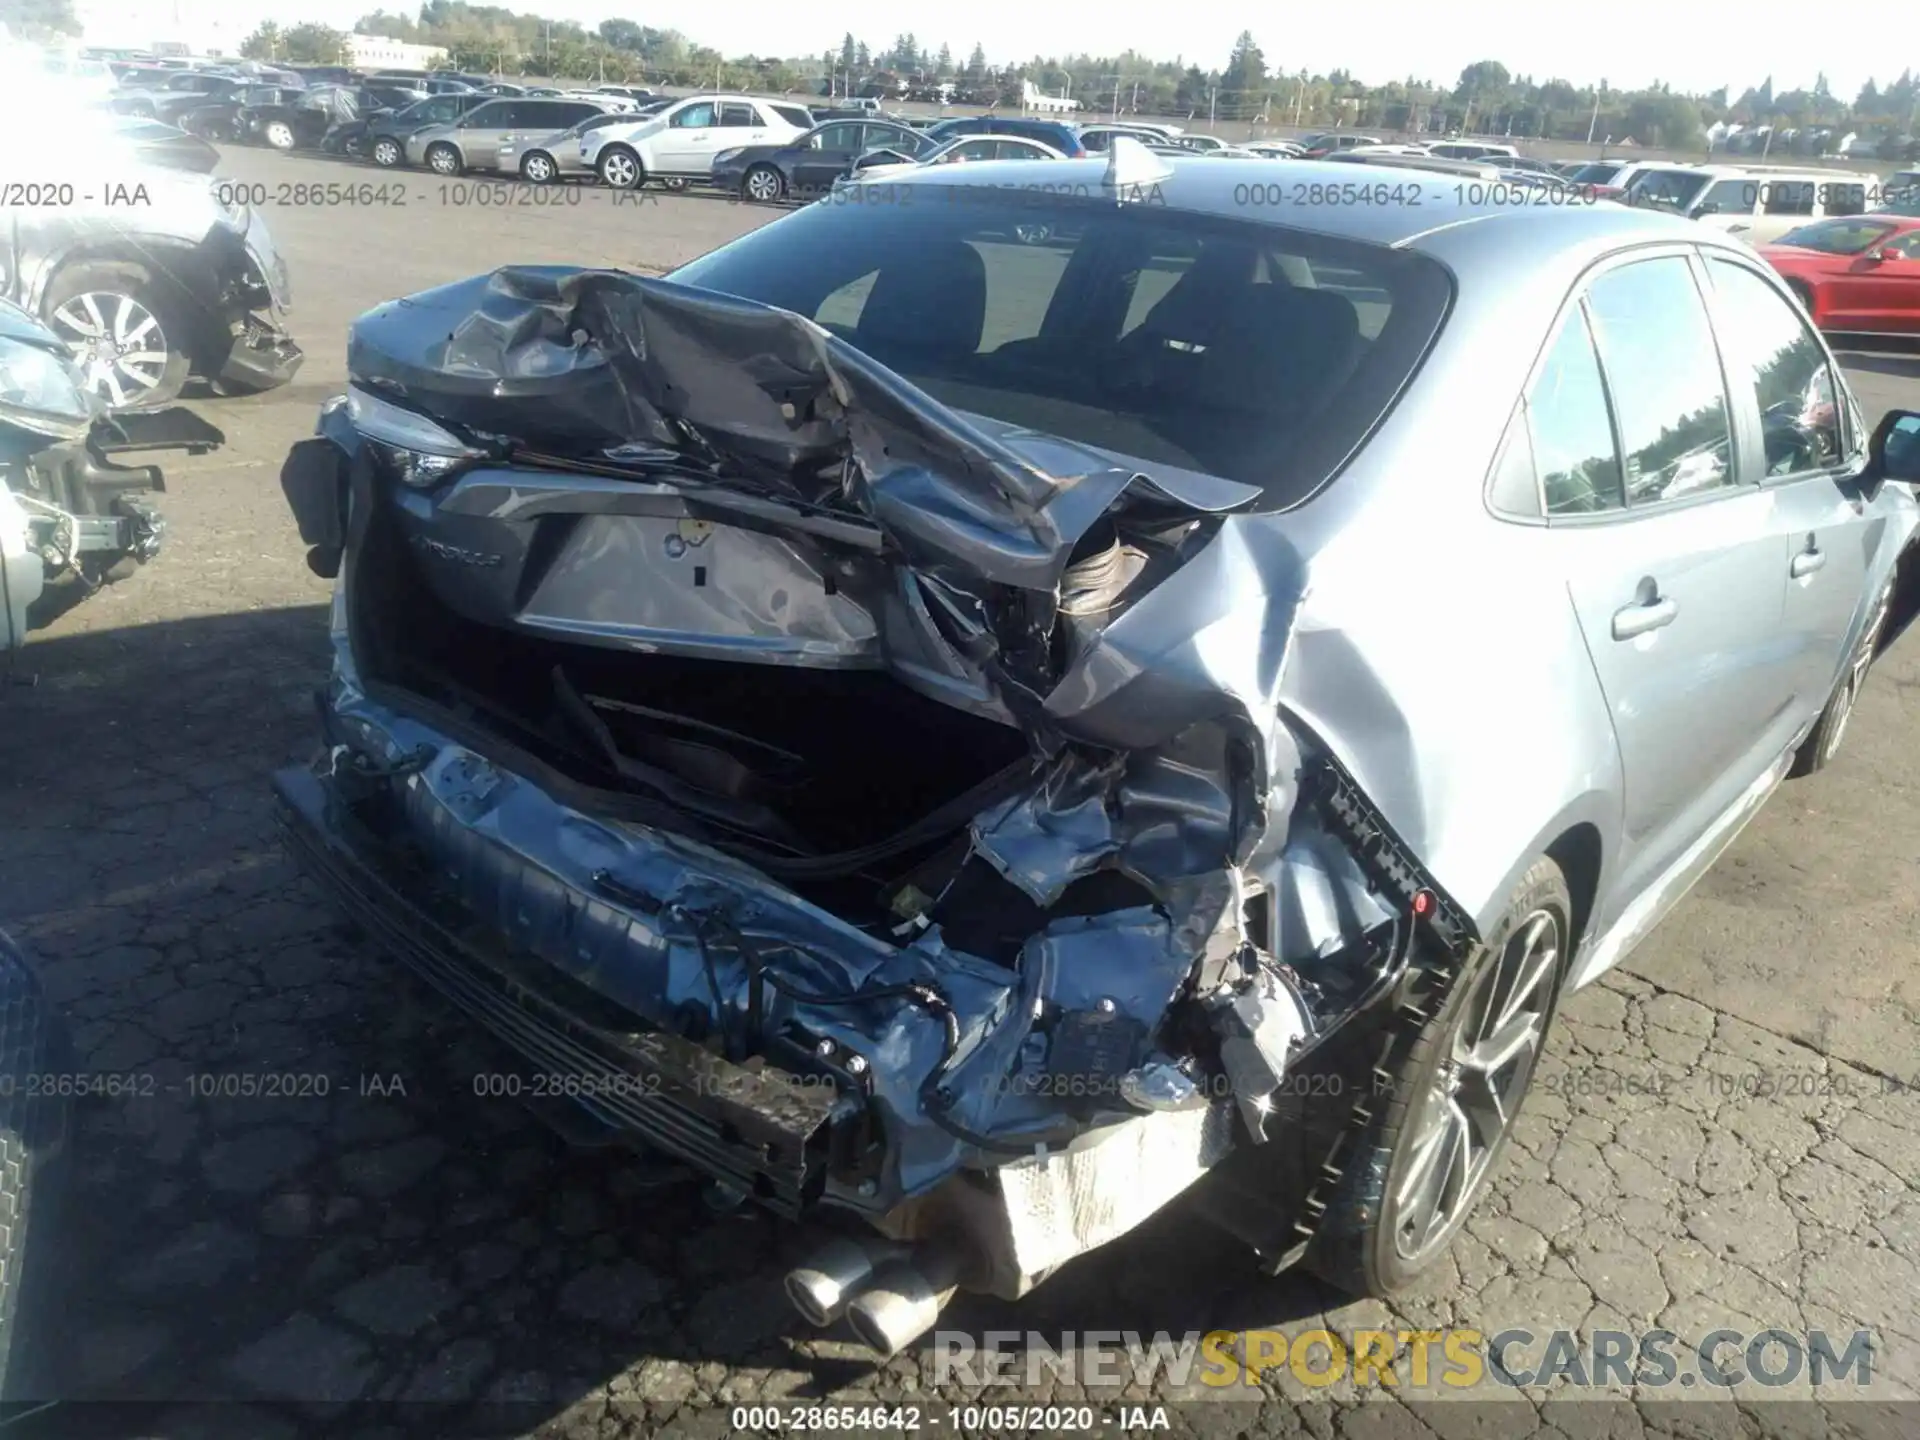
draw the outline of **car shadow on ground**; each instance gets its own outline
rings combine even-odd
[[[304,606],[56,635],[29,645],[0,707],[0,922],[28,948],[72,1030],[80,1073],[103,1081],[75,1103],[72,1184],[61,1207],[63,1295],[54,1324],[66,1363],[44,1433],[206,1435],[525,1434],[592,1395],[628,1409],[642,1431],[737,1372],[786,1377],[774,1399],[804,1399],[863,1382],[880,1398],[931,1385],[933,1337],[877,1372],[846,1334],[811,1332],[785,1301],[781,1280],[828,1232],[719,1203],[698,1179],[661,1157],[569,1147],[491,1082],[508,1070],[493,1042],[370,950],[278,847],[267,776],[315,748],[314,695],[326,662],[324,607]],[[1339,1303],[1312,1280],[1260,1278],[1244,1248],[1177,1209],[1063,1271],[1020,1305],[963,1297],[942,1323],[975,1336],[990,1330],[1142,1333],[1280,1326]]]

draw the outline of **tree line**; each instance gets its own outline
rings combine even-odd
[[[1772,77],[1736,96],[1725,89],[1689,95],[1664,84],[1626,90],[1516,74],[1494,59],[1468,64],[1451,84],[1414,76],[1369,85],[1344,69],[1318,74],[1271,63],[1250,32],[1242,32],[1222,66],[1210,68],[1138,54],[1037,57],[992,63],[979,43],[962,59],[946,46],[928,47],[906,32],[882,48],[850,34],[813,56],[725,56],[677,31],[614,18],[593,27],[464,0],[427,0],[414,12],[375,10],[355,23],[356,32],[445,48],[454,69],[566,79],[746,88],[789,94],[943,94],[961,104],[1017,105],[1023,82],[1078,100],[1087,112],[1207,118],[1273,126],[1348,126],[1397,132],[1459,129],[1529,138],[1626,140],[1676,149],[1699,148],[1708,127],[1719,122],[1800,130],[1853,130],[1875,136],[1913,135],[1920,110],[1920,84],[1909,69],[1885,85],[1870,80],[1850,102],[1832,93],[1822,75],[1810,87],[1776,90]],[[248,38],[242,53],[296,63],[339,63],[346,35],[312,23],[282,28],[269,22]],[[66,10],[67,0],[0,0],[0,14],[25,12],[37,21]]]

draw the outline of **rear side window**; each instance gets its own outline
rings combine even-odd
[[[1525,412],[1533,460],[1549,516],[1584,515],[1619,510],[1625,504],[1620,467],[1606,392],[1584,308],[1577,304],[1567,311],[1541,371],[1526,395]],[[1515,489],[1509,474],[1496,481],[1496,492]],[[1511,445],[1503,459],[1503,469],[1516,458]]]
[[[802,129],[810,128],[813,123],[811,115],[805,110],[796,106],[773,105],[771,109],[777,118],[792,126]]]
[[[1862,214],[1867,210],[1865,184],[1837,182],[1820,185],[1819,198],[1823,213],[1828,216],[1850,216]]]
[[[1589,288],[1588,301],[1621,437],[1627,498],[1630,506],[1682,499],[1735,484],[1730,418],[1720,362],[1705,303],[1688,262],[1678,255],[1627,263],[1600,275]]]
[[[513,107],[509,102],[495,101],[477,107],[468,114],[466,122],[476,128],[503,128],[511,124]]]
[[[674,281],[753,299],[809,317],[956,410],[1096,446],[1146,466],[1216,474],[1265,488],[1269,507],[1296,504],[1317,490],[1360,444],[1423,358],[1446,313],[1452,286],[1445,270],[1423,255],[1265,225],[1056,195],[969,187],[965,206],[933,202],[809,207],[673,272]]]
[[[743,103],[724,103],[719,108],[719,126],[731,128],[755,128],[762,123],[759,114],[752,105]]]
[[[1771,181],[1762,186],[1762,202],[1764,213],[1769,215],[1810,216],[1814,214],[1818,186],[1812,181]]]
[[[1823,346],[1791,304],[1758,274],[1737,263],[1713,258],[1709,263],[1718,326],[1727,354],[1727,370],[1734,387],[1749,389],[1759,414],[1765,451],[1765,474],[1770,478],[1823,469],[1839,462],[1842,452],[1840,421],[1835,404],[1834,378]]]

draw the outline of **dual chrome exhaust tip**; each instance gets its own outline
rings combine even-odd
[[[842,1237],[828,1242],[805,1264],[789,1272],[785,1280],[786,1294],[798,1312],[812,1325],[825,1329],[844,1317],[858,1340],[885,1360],[894,1357],[931,1329],[957,1288],[961,1264],[954,1250],[937,1244],[910,1245],[882,1239],[860,1240]]]

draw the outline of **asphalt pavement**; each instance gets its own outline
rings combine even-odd
[[[750,1210],[718,1209],[684,1172],[619,1152],[569,1152],[512,1102],[475,1094],[493,1052],[468,1026],[353,937],[275,844],[267,775],[314,745],[312,689],[324,678],[324,583],[311,576],[276,482],[281,458],[343,381],[346,326],[365,307],[507,262],[586,262],[659,272],[776,217],[720,198],[455,184],[306,157],[232,152],[225,171],[266,188],[264,209],[291,266],[305,369],[291,386],[265,396],[195,402],[229,437],[220,453],[168,466],[168,549],[155,564],[69,613],[20,656],[0,709],[0,921],[39,954],[88,1072],[141,1076],[139,1091],[80,1103],[62,1313],[68,1396],[56,1432],[212,1436],[733,1433],[735,1404],[910,1404],[936,1430],[954,1403],[1170,1401],[1181,1386],[1006,1388],[945,1379],[926,1349],[874,1369],[842,1335],[816,1338],[781,1299],[780,1276],[813,1239]],[[1266,1329],[1672,1330],[1692,1343],[1716,1329],[1875,1333],[1874,1384],[1846,1401],[1789,1387],[1688,1397],[1614,1387],[1594,1406],[1566,1379],[1465,1399],[1271,1373],[1234,1408],[1173,1411],[1175,1427],[1352,1436],[1805,1432],[1870,1416],[1859,1400],[1908,1402],[1876,1416],[1889,1435],[1920,1429],[1920,1100],[1894,1082],[1920,1082],[1920,729],[1920,642],[1909,637],[1874,671],[1835,767],[1784,789],[1673,917],[1612,977],[1570,1002],[1502,1175],[1429,1285],[1392,1305],[1350,1302],[1300,1275],[1261,1279],[1239,1249],[1177,1210],[1060,1274],[1020,1307],[963,1298],[941,1324],[945,1332]],[[1845,357],[1866,410],[1920,405],[1920,358],[1874,349]],[[351,205],[313,183],[390,188]]]

